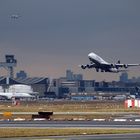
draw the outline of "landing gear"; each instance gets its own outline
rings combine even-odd
[[[99,72],[99,69],[96,69],[96,72]]]

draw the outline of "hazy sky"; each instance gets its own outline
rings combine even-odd
[[[77,66],[80,64],[84,64],[89,63],[88,56],[87,58],[88,53],[93,51],[102,57],[107,61],[116,63],[119,58],[122,63],[140,63],[140,0],[0,0],[0,58],[1,62],[4,61],[5,54],[14,54],[19,63],[15,71],[24,70],[31,76],[47,76],[55,78],[62,76],[65,76],[66,69],[71,69],[75,73],[82,73],[85,79],[89,79],[104,80],[108,81],[113,80],[117,80],[120,74],[102,73],[96,73],[95,70],[82,70]],[[140,76],[140,68],[131,68],[129,72],[129,76]],[[11,19],[10,15],[19,14],[21,18],[17,19]],[[2,68],[0,74],[4,71]]]

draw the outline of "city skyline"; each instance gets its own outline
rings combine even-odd
[[[89,61],[87,56],[89,52],[95,52],[101,56],[107,61],[114,62],[121,60],[121,63],[140,63],[140,54],[139,56],[140,48],[139,46],[140,42],[140,8],[139,10],[140,0],[116,0],[108,0],[104,1],[94,0],[75,0],[68,1],[62,0],[35,0],[26,1],[12,0],[6,0],[4,1],[0,1],[0,22],[1,20],[0,29],[0,61],[3,62],[5,54],[14,54],[18,62],[16,71],[24,70],[31,76],[43,76],[57,78],[65,75],[66,69],[70,69],[76,73],[82,73],[85,79],[94,79],[98,81],[106,80],[107,81],[118,80],[121,73],[117,74],[105,73],[98,73],[93,70],[83,70],[78,67],[79,64],[86,63]],[[140,67],[136,68],[132,68],[128,71],[129,77],[140,76]],[[18,14],[21,16],[17,19],[11,19],[10,16],[14,14]],[[0,74],[5,72],[1,69]]]

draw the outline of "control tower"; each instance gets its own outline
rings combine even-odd
[[[1,67],[5,68],[8,72],[8,77],[13,78],[14,76],[14,67],[18,66],[17,65],[17,61],[14,57],[14,55],[5,55],[5,62],[0,62],[0,67]]]

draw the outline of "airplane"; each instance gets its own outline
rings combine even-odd
[[[18,14],[12,14],[11,17],[11,19],[17,19],[21,16]]]
[[[87,69],[95,68],[97,73],[98,71],[99,73],[99,69],[101,72],[109,72],[116,73],[126,71],[127,68],[131,66],[140,66],[140,64],[121,64],[119,59],[118,62],[113,64],[114,63],[109,63],[107,62],[99,56],[93,52],[92,52],[88,54],[88,57],[91,63],[90,64],[82,65],[78,65],[83,69],[89,68]],[[123,70],[118,68],[126,68]]]
[[[0,92],[0,96],[5,97],[8,99],[17,98],[27,98],[36,97],[34,96],[33,96],[28,93],[24,93],[10,92]]]

